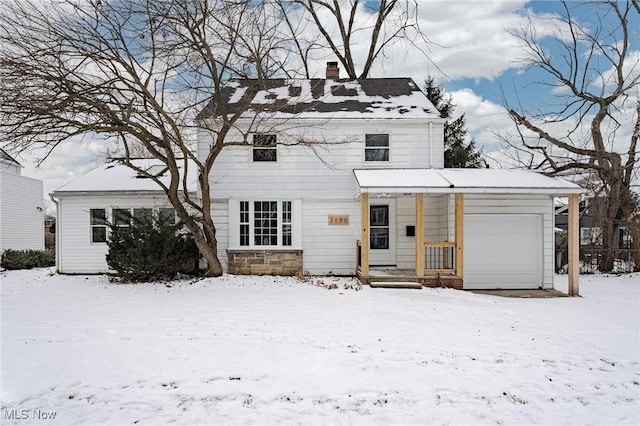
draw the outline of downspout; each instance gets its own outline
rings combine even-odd
[[[51,201],[55,204],[56,208],[55,239],[55,262],[56,268],[55,272],[59,273],[61,268],[60,267],[61,258],[60,254],[61,250],[60,251],[61,238],[59,238],[60,234],[61,225],[61,221],[60,206],[58,200],[54,197],[52,193],[49,194]]]
[[[433,154],[432,152],[433,144],[432,129],[433,123],[431,120],[429,123],[428,137],[429,141],[429,156],[428,167],[431,168],[433,167]]]

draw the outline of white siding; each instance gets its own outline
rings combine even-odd
[[[61,196],[58,203],[58,213],[56,226],[57,236],[57,268],[60,273],[97,273],[108,272],[109,268],[106,263],[107,243],[91,243],[90,209],[171,207],[164,195],[149,195],[111,196],[105,195],[103,196]]]
[[[356,242],[360,237],[360,203],[353,200],[336,199],[328,200],[304,200],[302,204],[302,222],[303,268],[313,274],[354,275],[356,268]],[[328,225],[328,215],[349,215],[350,221],[348,225]]]
[[[304,269],[314,274],[354,274],[356,267],[356,242],[360,237],[360,202],[355,200],[359,190],[352,169],[381,167],[408,168],[443,167],[443,124],[434,122],[430,132],[428,123],[409,120],[368,120],[364,121],[344,120],[275,123],[271,122],[264,132],[277,134],[279,143],[293,143],[300,140],[310,141],[316,144],[313,148],[302,146],[277,146],[277,163],[257,163],[252,161],[252,150],[250,146],[230,147],[224,149],[217,159],[211,175],[212,195],[217,198],[256,200],[301,199],[302,211],[300,229],[304,263]],[[415,237],[406,237],[406,225],[415,225],[415,197],[407,197],[398,200],[397,241],[398,263],[414,262]],[[371,133],[389,133],[390,161],[382,163],[364,162],[364,136]],[[229,228],[231,211],[222,199],[213,206],[214,220],[218,228],[219,256],[222,264],[226,269],[229,232],[238,232]],[[212,142],[210,133],[201,132],[198,139],[199,157],[204,159]],[[350,225],[328,225],[328,215],[350,215]],[[436,240],[441,219],[430,224],[433,236]],[[237,133],[228,135],[228,141],[241,140]],[[279,133],[278,126],[288,129]]]
[[[43,187],[41,181],[18,175],[12,167],[2,163],[0,173],[0,252],[7,249],[44,249]]]
[[[216,233],[218,256],[220,262],[223,270],[227,271],[228,260],[227,249],[229,246],[229,202],[225,199],[216,199],[212,201],[212,219],[216,228]]]
[[[465,234],[475,232],[472,226],[482,226],[480,221],[475,222],[466,220],[468,216],[479,215],[493,215],[499,229],[499,222],[504,215],[510,215],[516,219],[519,215],[523,219],[522,223],[525,227],[529,217],[534,216],[540,217],[541,231],[536,234],[541,247],[540,258],[535,260],[541,267],[541,281],[539,285],[545,288],[553,288],[553,197],[536,195],[503,195],[487,194],[485,195],[464,195]],[[522,232],[516,227],[505,226],[501,230],[500,238],[495,241],[511,242],[522,238],[531,239],[536,238],[533,232]],[[488,242],[482,249],[481,253],[469,252],[465,244],[465,260],[473,256],[485,256],[492,248],[492,244]],[[494,272],[495,276],[495,282],[503,283],[504,268],[496,268]],[[475,283],[475,278],[468,276],[465,269],[464,278],[465,282]],[[534,241],[521,241],[523,246],[534,247]],[[486,276],[479,281],[487,282],[491,278]],[[504,262],[511,262],[508,258]]]
[[[212,193],[216,197],[226,197],[257,199],[282,198],[284,193],[287,197],[300,199],[337,198],[354,198],[358,190],[352,169],[373,167],[398,168],[413,168],[442,167],[443,163],[442,124],[432,125],[432,137],[434,142],[429,142],[428,123],[398,120],[387,122],[383,120],[370,120],[359,122],[334,120],[321,123],[284,123],[288,131],[276,132],[277,126],[270,126],[269,131],[277,134],[279,143],[291,143],[301,140],[310,141],[316,144],[314,149],[302,146],[277,146],[277,163],[257,163],[252,161],[252,151],[250,146],[226,147],[217,159],[211,175]],[[382,163],[364,162],[364,141],[366,133],[388,133],[390,137],[390,161]],[[203,158],[207,153],[212,142],[210,133],[200,132],[199,157]],[[228,141],[240,140],[240,135],[229,134]]]

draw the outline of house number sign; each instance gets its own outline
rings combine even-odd
[[[331,225],[349,225],[349,215],[329,215],[328,218],[328,224]]]

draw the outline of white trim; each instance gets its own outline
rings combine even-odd
[[[494,194],[545,194],[549,195],[576,194],[585,192],[584,188],[560,178],[549,177],[532,171],[511,169],[410,169],[357,169],[353,171],[361,192],[384,194],[426,193],[433,194],[459,193]]]
[[[392,138],[392,134],[387,130],[382,132],[375,130],[376,131],[366,132],[362,134],[362,162],[363,166],[376,167],[389,167],[393,162]],[[366,161],[366,152],[367,148],[366,143],[366,135],[387,135],[388,143],[387,150],[388,148],[388,161]],[[375,149],[373,146],[371,149]]]
[[[229,250],[302,250],[302,205],[300,199],[273,198],[265,197],[265,199],[250,198],[236,199],[228,199],[229,223]],[[274,201],[278,203],[277,218],[278,216],[278,245],[256,245],[252,244],[254,240],[253,211],[253,202],[258,201]],[[292,204],[292,245],[288,246],[282,245],[282,201],[290,201]],[[247,201],[250,207],[249,228],[250,233],[249,238],[250,246],[240,246],[240,202]]]

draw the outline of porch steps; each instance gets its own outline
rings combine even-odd
[[[418,289],[422,289],[423,285],[419,282],[403,281],[373,281],[368,285],[372,288],[399,288]]]

